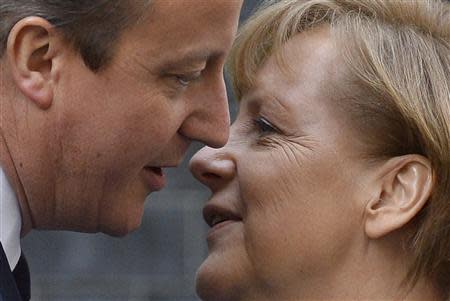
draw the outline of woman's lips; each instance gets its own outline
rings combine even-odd
[[[242,222],[242,218],[236,209],[233,208],[231,202],[219,201],[217,200],[207,203],[203,209],[203,216],[205,221],[211,228],[208,233],[207,238],[208,243],[212,242],[216,238],[220,235],[225,234],[224,231],[226,231],[233,225]]]
[[[150,167],[146,166],[143,170],[144,170],[144,178],[151,191],[158,191],[164,188],[166,181],[162,168],[158,167]]]
[[[218,234],[216,233],[225,228],[233,223],[234,223],[238,222],[234,220],[227,220],[214,225],[210,230],[209,228],[207,240],[209,240],[214,237],[213,236],[217,235]]]
[[[228,230],[232,225],[236,224],[242,221],[236,220],[226,220],[215,225],[211,228],[210,229],[207,234],[207,241],[210,243],[216,238],[223,232]]]

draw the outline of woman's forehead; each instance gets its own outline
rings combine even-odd
[[[277,53],[271,55],[264,65],[256,72],[254,80],[252,84],[242,97],[245,98],[261,98],[265,99],[276,98],[281,99],[294,90],[301,90],[304,97],[313,97],[318,96],[318,93],[323,94],[335,93],[336,84],[339,79],[343,69],[343,61],[339,59],[338,52],[335,47],[333,42],[326,31],[303,34],[299,34],[284,45],[279,54]]]

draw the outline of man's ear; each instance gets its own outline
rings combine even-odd
[[[379,238],[404,226],[414,218],[424,206],[430,197],[433,187],[433,172],[430,161],[425,157],[418,155],[407,155],[393,158],[383,164],[380,170],[380,177],[377,178],[377,190],[376,197],[367,203],[365,210],[365,229],[366,235],[370,238],[375,239]]]
[[[12,74],[17,87],[25,96],[40,108],[45,110],[51,106],[53,99],[53,93],[54,75],[52,72],[56,50],[56,40],[54,27],[45,19],[38,17],[27,17],[16,23],[10,32],[8,39],[6,52],[8,61],[11,68]]]

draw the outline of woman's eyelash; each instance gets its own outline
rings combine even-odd
[[[254,118],[253,122],[256,127],[261,134],[270,134],[278,132],[277,128],[271,124],[268,120],[263,117],[260,117],[255,119]]]

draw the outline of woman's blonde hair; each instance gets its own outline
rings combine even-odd
[[[323,25],[329,26],[335,42],[348,68],[349,78],[347,84],[350,96],[342,99],[338,106],[344,107],[354,124],[362,133],[361,137],[367,147],[367,156],[380,159],[409,154],[421,154],[431,161],[434,174],[435,186],[431,197],[417,218],[417,227],[411,242],[414,260],[407,278],[412,286],[423,276],[433,280],[447,299],[450,291],[450,5],[446,2],[434,0],[282,0],[278,1],[267,1],[262,7],[242,28],[233,48],[228,64],[236,95],[239,99],[253,85],[257,72],[271,55],[275,55],[281,67],[288,65],[283,59],[280,48],[296,34]]]

